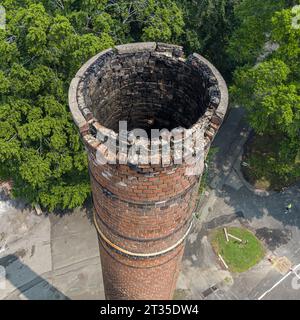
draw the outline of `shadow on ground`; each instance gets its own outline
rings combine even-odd
[[[93,201],[90,195],[81,208],[71,209],[67,209],[61,210],[63,209],[57,209],[50,213],[58,218],[60,218],[64,216],[70,216],[72,215],[78,210],[84,211],[90,224],[93,224]]]
[[[19,290],[23,297],[29,300],[68,300],[70,299],[53,286],[45,279],[37,274],[30,268],[21,261],[17,255],[10,254],[4,257],[0,258],[0,267],[2,267],[0,271],[0,288],[5,286],[5,280],[8,280],[13,286]],[[18,288],[21,276],[22,277],[33,280]]]
[[[260,196],[256,195],[245,187],[243,187],[237,190],[225,184],[221,190],[216,190],[217,197],[222,198],[226,205],[234,209],[235,212],[241,212],[244,217],[250,222],[257,218],[263,221],[265,217],[273,218],[279,222],[285,227],[296,227],[300,230],[300,182],[283,192],[274,192],[267,196]],[[292,204],[292,210],[288,213],[285,212],[286,205],[290,203]]]
[[[24,212],[25,209],[26,211],[29,207],[25,202],[20,199],[13,199],[7,195],[5,191],[0,189],[0,207],[0,211],[7,209],[4,207],[5,208],[1,208],[3,205],[12,207],[13,208],[22,212]]]
[[[211,209],[213,217],[226,214],[233,214],[238,213],[251,224],[253,223],[255,229],[262,228],[290,228],[297,227],[300,231],[300,181],[281,192],[271,192],[262,196],[254,193],[253,190],[249,190],[242,177],[241,169],[241,157],[243,150],[245,144],[251,131],[245,118],[245,111],[240,107],[232,109],[229,113],[228,117],[221,128],[213,144],[218,150],[214,157],[212,170],[210,171],[208,184],[214,189],[217,200],[215,204]],[[285,208],[290,202],[293,206],[291,212],[285,214]],[[260,231],[264,234],[264,229]],[[212,183],[216,180],[217,184]]]

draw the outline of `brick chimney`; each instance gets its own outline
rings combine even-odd
[[[185,58],[181,47],[162,43],[137,43],[118,46],[99,53],[82,66],[71,83],[69,93],[69,103],[74,121],[78,127],[87,151],[94,206],[94,221],[98,236],[106,299],[172,299],[180,269],[185,240],[192,226],[193,218],[204,161],[212,141],[222,122],[226,112],[228,103],[227,87],[222,77],[212,64],[196,53]],[[143,129],[148,133],[153,129],[167,129],[161,134],[161,138],[143,146],[142,152],[132,152],[142,139],[133,138],[119,129],[119,121],[127,121],[128,131],[132,133],[135,128]],[[188,160],[196,154],[195,150],[200,151],[196,162],[177,161],[175,150],[179,144],[186,141],[191,136],[189,147],[184,149],[184,154],[189,154]],[[171,156],[166,160],[163,156],[169,149]],[[189,129],[186,137],[179,128]],[[142,161],[149,156],[150,161]]]

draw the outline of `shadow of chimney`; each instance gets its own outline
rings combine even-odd
[[[71,300],[56,288],[50,284],[47,280],[37,274],[30,268],[20,260],[18,256],[13,254],[11,254],[4,257],[0,258],[0,294],[1,290],[5,290],[5,279],[7,280],[17,289],[29,300]],[[8,297],[9,295],[12,293],[8,293]]]

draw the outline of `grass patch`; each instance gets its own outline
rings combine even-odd
[[[291,185],[300,180],[300,162],[299,160],[300,154],[291,155],[289,158],[283,158],[280,151],[280,143],[282,143],[282,138],[281,136],[255,135],[246,143],[243,158],[243,162],[247,163],[250,166],[241,166],[241,169],[246,180],[256,188],[264,190],[274,190],[278,191],[283,189],[283,188]]]
[[[178,289],[176,290],[175,291],[173,296],[173,300],[186,300],[188,299],[190,295],[190,291],[185,289]]]
[[[225,235],[223,229],[218,229],[214,231],[211,238],[211,242],[214,249],[216,253],[221,255],[225,261],[228,266],[230,271],[239,273],[245,271],[249,269],[255,265],[264,257],[265,251],[263,246],[261,242],[257,239],[253,233],[246,229],[234,227],[231,227],[226,229],[229,233],[243,240],[243,243],[241,243],[236,240],[230,238],[229,242],[226,241]]]

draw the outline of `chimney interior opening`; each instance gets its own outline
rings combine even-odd
[[[139,128],[148,132],[152,129],[166,129],[171,130],[177,127],[191,128],[204,113],[209,103],[209,94],[207,88],[207,81],[199,70],[182,60],[174,59],[164,56],[156,56],[148,52],[109,56],[96,72],[92,72],[85,80],[85,103],[99,123],[108,128],[118,133],[119,121],[127,121],[128,130]]]

